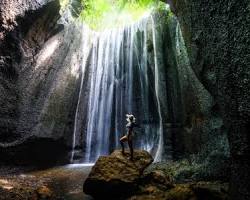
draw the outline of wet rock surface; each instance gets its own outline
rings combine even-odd
[[[181,180],[176,181],[173,173],[177,169],[171,169],[162,164],[162,169],[158,169],[154,167],[150,167],[145,170],[145,167],[149,165],[152,161],[147,153],[143,151],[137,151],[135,155],[135,159],[134,163],[128,160],[129,156],[127,151],[125,156],[121,154],[121,152],[117,150],[109,156],[100,157],[87,178],[83,188],[84,192],[91,195],[96,199],[116,199],[139,200],[151,200],[155,199],[160,200],[202,200],[206,199],[211,200],[224,200],[228,199],[228,183],[217,181],[197,181],[190,179],[188,180],[184,178]],[[179,169],[184,166],[179,162]]]
[[[87,178],[91,170],[91,167],[76,165],[68,165],[66,166],[56,167],[44,169],[38,169],[35,167],[22,167],[10,166],[0,167],[0,200],[22,200],[26,199],[33,200],[92,200],[93,198],[82,192],[82,184]],[[121,193],[116,196],[110,196],[112,194],[116,194],[117,191],[113,187],[110,191],[109,197],[103,195],[98,198],[99,188],[95,192],[96,199],[134,200],[214,200],[224,200],[228,199],[228,185],[229,184],[217,181],[190,181],[183,183],[176,183],[169,169],[155,169],[149,168],[142,173],[139,179],[136,179],[136,190],[130,192],[129,194]],[[108,168],[107,171],[111,171],[113,170]],[[121,184],[121,182],[117,182],[116,184]],[[120,176],[117,173],[116,176]],[[143,161],[142,163],[147,163]]]
[[[136,191],[138,182],[145,168],[153,162],[153,158],[148,152],[136,150],[134,153],[134,161],[129,160],[129,152],[126,151],[124,156],[120,150],[116,150],[109,156],[101,156],[97,161],[84,184],[83,188],[84,192],[93,196],[96,198],[117,198],[121,196],[125,196],[130,194]]]
[[[15,1],[4,1],[0,1],[0,93],[2,94],[0,98],[0,151],[1,163],[32,164],[51,163],[55,164],[68,162],[68,153],[71,149],[73,128],[74,113],[77,102],[79,79],[76,75],[75,65],[78,59],[76,55],[66,55],[71,47],[71,38],[75,36],[74,34],[68,34],[64,29],[63,25],[57,23],[60,17],[60,4],[58,0],[46,1],[31,1],[27,0]]]
[[[171,4],[173,9],[181,24],[190,59],[191,65],[197,76],[202,83],[212,95],[214,99],[213,113],[222,117],[224,122],[224,127],[230,144],[231,160],[232,165],[231,170],[232,179],[231,190],[232,199],[249,199],[250,196],[249,189],[250,166],[249,162],[250,142],[249,138],[250,110],[249,104],[250,98],[249,92],[250,90],[250,55],[245,53],[250,51],[249,39],[250,31],[249,26],[250,22],[249,1],[245,0],[240,2],[236,0],[231,0],[226,2],[222,0],[216,1],[197,1],[189,0],[185,2],[177,0],[168,0]]]
[[[176,182],[174,175],[175,171],[177,171],[177,167],[175,166],[171,168],[162,163],[162,167],[157,169],[156,167],[149,167],[144,170],[151,160],[147,153],[142,151],[137,151],[136,154],[134,163],[128,160],[129,156],[127,151],[125,157],[120,151],[116,151],[109,156],[100,157],[90,173],[84,184],[84,191],[92,196],[96,199],[111,199],[144,200],[201,200],[205,199],[210,200],[224,200],[228,199],[228,183],[214,180],[215,181],[197,181],[190,179],[188,180],[184,178],[181,181],[184,183]],[[178,168],[182,168],[184,165],[180,162]],[[170,165],[175,165],[172,163],[167,163]]]
[[[38,169],[34,167],[14,167],[12,166],[0,167],[0,200],[65,200],[91,200],[92,198],[82,192],[82,183],[86,178],[91,168],[92,167],[72,166],[67,166],[57,167],[45,169]]]
[[[34,71],[34,62],[35,56],[39,51],[48,38],[55,34],[58,29],[56,22],[59,16],[59,1],[31,1],[27,0],[15,1],[4,1],[6,0],[0,2],[0,33],[1,37],[0,42],[0,91],[2,95],[0,99],[0,127],[1,131],[0,138],[0,143],[10,143],[14,140],[19,139],[21,143],[23,137],[19,138],[22,133],[17,130],[20,125],[19,121],[21,113],[20,104],[23,98],[22,93],[23,92],[20,83],[20,79],[24,78],[21,74],[28,71]],[[27,68],[23,66],[23,61],[29,61],[29,67]],[[51,12],[55,13],[52,16]]]
[[[18,18],[24,16],[26,12],[38,10],[40,8],[50,1],[51,0],[24,0],[14,1],[2,0],[0,3],[0,43],[2,39],[3,40],[6,35],[9,32],[15,29],[16,26],[18,26]]]
[[[154,200],[152,199],[159,200],[205,200],[203,199],[212,200],[224,200],[228,199],[228,184],[221,183],[217,182],[195,182],[197,183],[193,183],[179,184],[175,185],[170,189],[164,189],[154,186],[150,185],[145,187],[137,194],[127,199],[130,200]]]

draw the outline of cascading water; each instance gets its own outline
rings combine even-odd
[[[140,126],[135,135],[135,148],[144,149],[152,153],[155,157],[156,162],[160,160],[163,152],[163,126],[164,120],[161,112],[167,112],[164,105],[167,101],[166,97],[165,66],[163,61],[164,51],[161,44],[162,40],[162,29],[161,25],[156,23],[156,19],[154,15],[147,15],[138,22],[134,24],[100,32],[95,32],[84,27],[82,32],[83,44],[82,50],[84,54],[82,64],[82,76],[78,102],[75,118],[75,123],[73,143],[72,162],[75,158],[76,142],[82,135],[82,146],[84,154],[83,161],[87,163],[93,162],[101,155],[109,154],[111,150],[119,148],[119,138],[126,133],[125,124],[125,113],[132,113],[137,117],[137,121]],[[78,116],[85,115],[84,120]]]

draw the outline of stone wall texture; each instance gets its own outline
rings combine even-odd
[[[250,121],[250,105],[249,103],[250,97],[249,93],[250,89],[250,2],[246,0],[241,1],[231,0],[224,1],[220,0],[207,0],[203,1],[197,0],[190,0],[184,1],[175,0],[169,1],[175,13],[180,21],[189,53],[192,67],[201,81],[212,95],[215,98],[216,104],[214,111],[222,116],[228,133],[231,155],[231,199],[250,199],[249,187],[250,167],[249,163],[250,141],[249,135]]]
[[[56,159],[63,157],[69,150],[71,143],[75,112],[79,87],[79,78],[75,72],[80,59],[77,55],[68,54],[76,44],[71,44],[71,38],[78,37],[76,29],[75,35],[67,33],[57,21],[60,17],[59,11],[60,7],[58,0],[19,0],[15,1],[1,0],[0,5],[0,153],[1,161],[7,160],[19,163],[24,160],[28,160],[41,162],[50,160],[54,163]],[[250,0],[188,0],[184,1],[176,0],[168,0],[181,25],[182,32],[185,40],[192,69],[202,85],[213,99],[213,104],[209,112],[214,120],[210,121],[214,127],[215,144],[225,141],[216,137],[224,131],[229,141],[231,160],[231,199],[245,200],[250,198],[250,188],[249,184],[250,172],[249,156],[250,152],[250,139],[249,135],[250,123],[250,36]],[[186,134],[182,134],[175,140],[182,139],[182,144],[187,147],[177,147],[183,150],[189,150],[191,154],[202,147],[193,147],[193,141],[200,141],[200,135],[188,134],[188,130]],[[184,128],[197,127],[197,134],[200,122],[204,122],[203,117],[189,107],[186,123]],[[192,99],[187,102],[193,102],[193,95],[185,97]],[[216,132],[218,124],[223,126]],[[205,132],[204,139],[208,136]],[[222,117],[223,123],[219,122]]]
[[[66,34],[63,30],[63,26],[57,23],[60,16],[60,6],[59,1],[24,1],[0,1],[0,95],[0,149],[1,161],[7,161],[21,163],[30,160],[31,162],[35,161],[42,162],[46,160],[50,160],[54,163],[67,151],[70,141],[72,130],[72,121],[76,103],[74,98],[77,93],[77,77],[71,73],[70,61],[66,54],[69,47],[69,43],[63,42]]]

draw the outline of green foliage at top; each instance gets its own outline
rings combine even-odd
[[[81,7],[83,8],[78,17],[79,20],[84,22],[91,28],[97,30],[111,28],[118,26],[125,25],[137,20],[147,13],[151,12],[152,9],[156,8],[160,9],[167,5],[157,0],[77,0],[81,2]],[[66,5],[69,4],[70,0],[61,0],[61,9],[65,9]],[[72,7],[72,5],[69,6]]]
[[[154,5],[159,1],[156,0],[81,0],[84,8],[80,15],[80,19],[87,23],[92,29],[99,29],[110,28],[119,25],[127,24],[138,19]]]
[[[64,11],[67,7],[68,6],[70,1],[68,0],[60,0],[61,11]]]

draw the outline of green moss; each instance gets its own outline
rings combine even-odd
[[[80,19],[81,19],[87,23],[92,29],[101,29],[110,28],[119,24],[119,25],[131,22],[132,21],[136,20],[145,13],[148,8],[150,4],[153,0],[138,1],[138,2],[134,1],[130,1],[118,0],[114,2],[110,0],[88,0],[85,4],[84,6],[85,8],[82,13],[81,12]]]
[[[117,1],[111,0],[78,0],[80,5],[77,5],[81,10],[76,18],[78,21],[86,23],[91,29],[98,30],[106,29],[115,27],[129,24],[140,19],[143,16],[151,12],[156,9],[159,10],[166,10],[166,4],[157,0],[115,0]],[[71,9],[73,8],[76,9],[73,5],[69,5],[69,0],[60,0],[61,4],[62,11],[64,11],[67,7]]]
[[[167,175],[173,178],[174,182],[179,183],[190,181],[228,181],[229,175],[229,158],[224,155],[220,154],[217,153],[217,154],[209,156],[201,162],[201,161],[198,155],[194,155],[188,159],[179,160],[174,162],[159,163],[155,163],[150,166],[149,167],[146,171],[146,173],[149,173],[154,170],[161,170]]]

